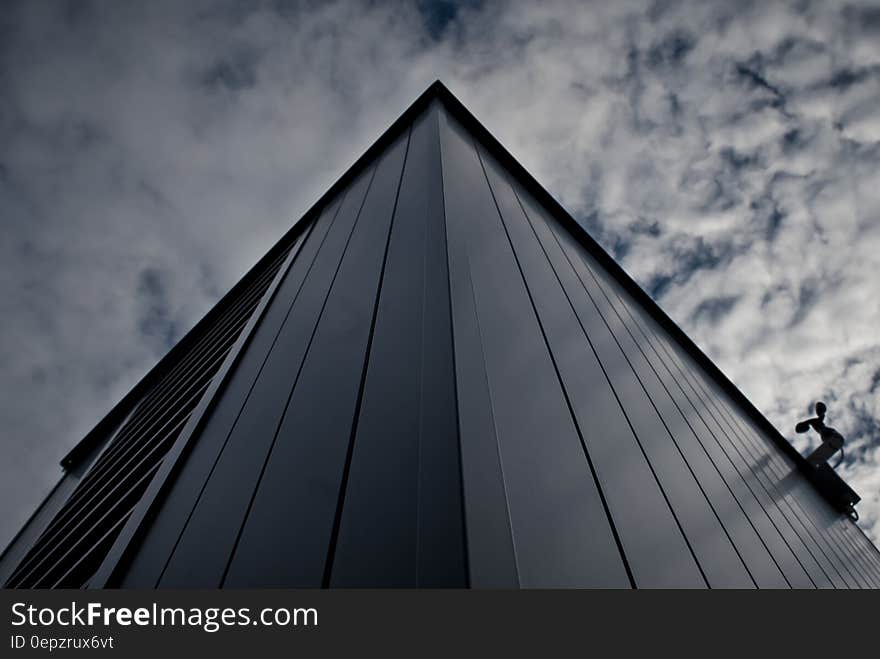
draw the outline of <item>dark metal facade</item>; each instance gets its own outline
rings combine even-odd
[[[880,554],[852,522],[836,512],[807,479],[803,459],[682,333],[440,84],[434,84],[209,315],[66,460],[67,475],[0,560],[0,575],[9,586],[236,587],[614,587],[855,588],[880,586]],[[174,429],[147,434],[151,426]]]

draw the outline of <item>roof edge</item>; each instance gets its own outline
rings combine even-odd
[[[252,282],[265,264],[275,258],[283,248],[298,237],[306,224],[317,216],[329,200],[348,184],[417,117],[426,109],[432,100],[442,94],[453,96],[439,80],[434,80],[416,99],[309,208],[282,236],[200,320],[128,391],[84,437],[69,450],[60,461],[61,466],[66,472],[73,468],[112,432],[116,424],[122,421],[144,393],[181,357],[197,339],[203,330],[210,326],[219,313],[238,292]]]
[[[544,204],[563,225],[578,241],[648,312],[651,316],[710,376],[745,412],[795,464],[808,480],[827,499],[825,489],[817,482],[816,471],[800,453],[679,326],[663,310],[619,264],[577,221],[512,155],[452,93],[441,81],[437,79],[427,91],[432,92],[441,100],[448,111],[471,132],[514,177],[529,190],[538,202]]]

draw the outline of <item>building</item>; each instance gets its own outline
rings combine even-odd
[[[847,515],[854,497],[832,474],[821,477],[677,327],[438,81],[424,93],[244,278],[63,460],[65,476],[1,557],[0,575],[8,587],[612,587],[856,588],[880,586],[880,554]]]

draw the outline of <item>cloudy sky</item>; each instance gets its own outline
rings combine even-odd
[[[879,3],[728,1],[461,3],[223,1],[153,2],[5,0],[0,20],[0,265],[0,545],[4,545],[61,473],[57,462],[432,81],[439,77],[623,265],[801,451],[808,441],[791,430],[816,398],[829,403],[829,422],[848,438],[844,476],[862,496],[862,526],[880,542],[880,7]]]

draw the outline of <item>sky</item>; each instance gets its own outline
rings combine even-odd
[[[61,474],[58,462],[433,80],[440,79],[658,302],[769,419],[804,453],[815,439],[792,432],[817,399],[828,403],[828,422],[848,438],[841,474],[862,497],[860,525],[880,543],[880,67],[880,3],[827,1],[467,2],[110,1],[5,0],[0,18],[0,463],[0,546],[5,545]]]

